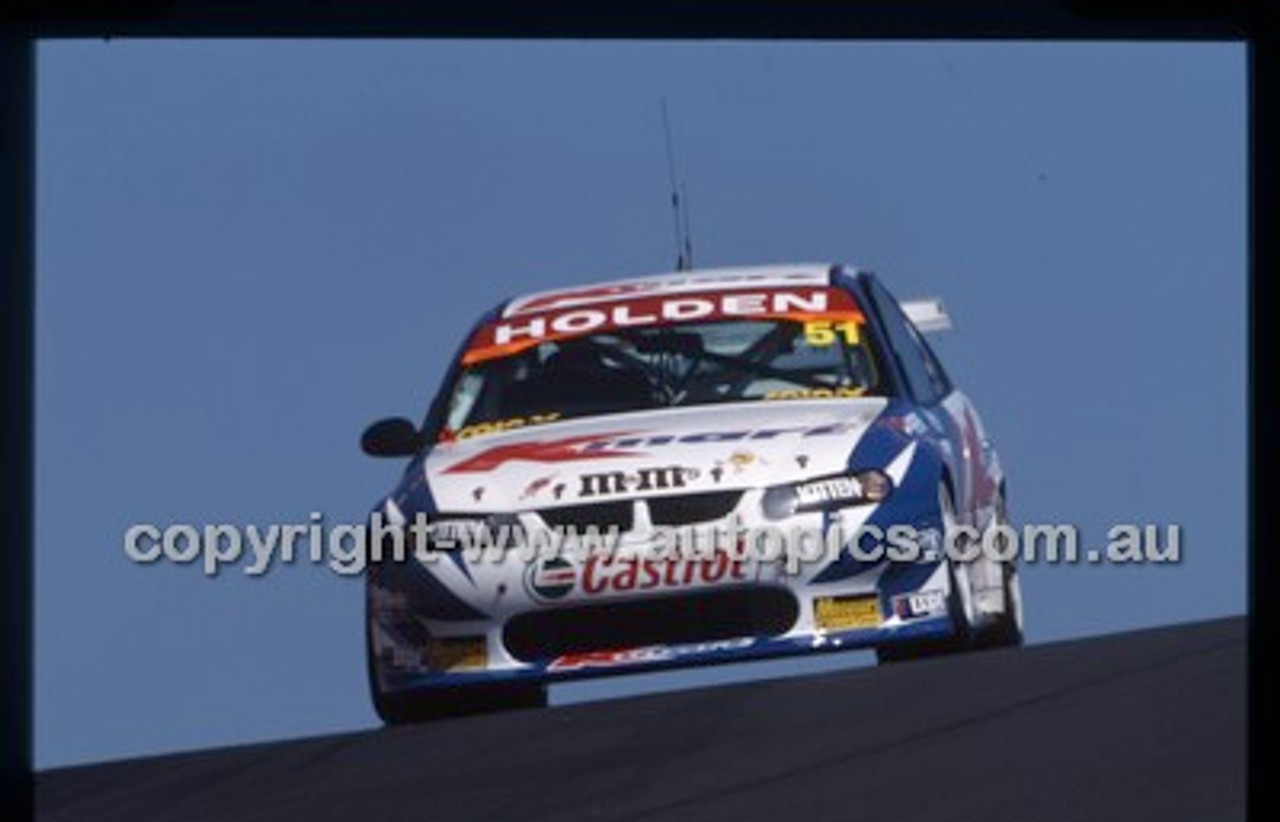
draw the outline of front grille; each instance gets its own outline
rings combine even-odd
[[[536,511],[551,528],[583,529],[592,525],[603,530],[614,529],[621,532],[630,530],[633,522],[634,504],[630,501],[584,504]]]
[[[793,628],[799,613],[796,598],[782,588],[757,587],[698,592],[677,596],[586,605],[520,614],[507,621],[502,639],[510,655],[523,662],[534,662],[568,655],[667,644],[695,643],[746,637],[772,637],[784,634]]]
[[[743,492],[738,490],[652,498],[647,500],[653,524],[661,526],[679,526],[716,521],[726,518],[737,506]]]

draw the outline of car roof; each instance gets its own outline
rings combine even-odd
[[[689,293],[746,288],[771,288],[803,285],[814,286],[830,285],[834,269],[842,268],[850,274],[857,273],[847,267],[834,266],[828,263],[780,263],[764,265],[714,268],[669,272],[637,277],[590,283],[533,293],[513,298],[502,306],[500,314],[504,318],[539,312],[554,308],[561,309],[606,301],[623,300],[630,296],[653,296],[665,294]]]

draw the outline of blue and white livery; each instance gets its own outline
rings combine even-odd
[[[371,559],[367,581],[368,666],[375,708],[388,723],[545,703],[546,684],[570,678],[842,649],[874,648],[883,663],[928,654],[1022,643],[1021,600],[1015,563],[983,556],[950,559],[941,537],[950,525],[965,524],[984,532],[1005,521],[1005,477],[973,404],[954,385],[922,335],[951,325],[940,300],[899,303],[872,274],[844,266],[797,264],[673,273],[529,295],[508,301],[482,317],[464,343],[423,423],[385,419],[366,429],[362,446],[370,455],[408,457],[402,479],[375,511],[410,548]],[[915,553],[905,558],[872,537],[908,525]],[[782,540],[801,534],[838,537],[820,545]]]

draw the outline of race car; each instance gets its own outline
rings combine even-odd
[[[951,326],[940,299],[900,303],[873,273],[844,265],[797,264],[683,271],[533,294],[508,300],[481,317],[462,344],[421,424],[402,418],[381,419],[363,432],[362,447],[371,456],[408,458],[400,483],[374,508],[366,581],[367,665],[374,708],[387,724],[545,704],[548,684],[583,677],[848,649],[874,649],[881,664],[941,653],[1022,644],[1023,618],[1016,560],[949,538],[961,526],[985,537],[1006,522],[1006,478],[974,405],[953,384],[923,335]]]

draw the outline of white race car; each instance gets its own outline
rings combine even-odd
[[[366,573],[368,662],[373,702],[384,722],[398,722],[544,703],[549,682],[603,674],[870,647],[881,661],[1022,642],[1021,600],[1015,563],[987,556],[957,559],[943,538],[951,525],[966,524],[983,533],[1005,520],[1005,482],[997,456],[970,401],[954,386],[921,334],[950,325],[939,300],[900,304],[872,274],[837,265],[780,265],[673,273],[542,293],[510,300],[483,316],[469,335],[421,425],[397,417],[369,426],[361,443],[368,455],[409,457],[401,481],[373,512],[383,531]]]

